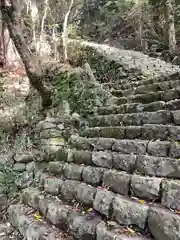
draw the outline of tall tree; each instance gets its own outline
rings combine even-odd
[[[39,93],[42,99],[42,106],[45,107],[50,106],[52,103],[51,94],[49,90],[44,87],[43,82],[44,77],[40,64],[35,63],[34,61],[34,57],[30,52],[23,36],[19,18],[19,11],[20,7],[19,2],[18,0],[10,0],[9,3],[5,0],[0,0],[0,7],[2,15],[3,20],[6,24],[11,38],[12,39],[17,50],[25,67],[26,72],[28,77],[31,84]]]

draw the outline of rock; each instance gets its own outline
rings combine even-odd
[[[165,207],[169,208],[180,211],[180,181],[176,180],[164,180],[162,183],[162,200],[161,202]]]
[[[21,176],[18,178],[17,178],[15,182],[17,186],[21,189],[22,189],[32,186],[34,182],[34,176],[33,172],[25,172],[27,171],[23,172]]]
[[[16,171],[21,172],[25,171],[26,167],[26,164],[24,163],[15,163],[13,169]]]
[[[55,161],[50,162],[48,164],[48,168],[49,172],[53,173],[54,174],[59,176],[63,176],[64,164],[61,162]]]
[[[48,194],[58,195],[60,192],[61,187],[63,183],[64,182],[60,179],[54,178],[49,178],[51,177],[47,178],[44,181],[44,188],[45,192],[50,193]]]
[[[29,172],[33,172],[35,168],[35,162],[30,162],[26,164],[26,171]]]
[[[92,185],[97,186],[101,183],[103,176],[104,173],[106,169],[102,168],[87,166],[88,167],[84,167],[84,170],[82,174],[83,181]]]
[[[134,202],[123,197],[123,196],[118,195],[115,198],[114,197],[112,209],[113,207],[113,217],[119,224],[128,225],[135,225],[143,229],[145,228],[148,215],[149,207],[148,205],[144,205],[137,202]]]
[[[136,170],[138,171],[142,174],[145,175],[161,177],[166,177],[179,178],[180,174],[180,161],[177,161],[176,159],[160,157],[154,157],[146,155],[140,155],[137,157],[137,161]]]
[[[114,166],[117,170],[121,170],[129,172],[133,172],[135,168],[136,160],[137,156],[132,154],[126,154],[112,153],[113,160],[113,164]]]
[[[14,157],[14,161],[20,163],[27,163],[35,160],[34,159],[34,158],[32,154],[16,154]]]
[[[112,145],[112,150],[115,151],[119,152],[123,154],[146,154],[146,152],[148,141],[144,140],[115,140],[113,146]]]
[[[109,153],[105,151],[94,152],[93,150],[92,157],[92,162],[97,166],[111,168],[112,166],[112,155]]]
[[[154,207],[150,209],[150,210],[148,218],[148,226],[153,237],[158,240],[165,240],[176,239],[178,240],[180,235],[180,227],[179,229],[180,223],[180,216],[164,209],[158,208],[154,208]]]
[[[109,218],[111,214],[112,207],[112,203],[115,196],[116,195],[111,192],[106,190],[97,190],[97,191],[93,205],[94,209],[101,213],[102,214]]]
[[[103,186],[109,187],[111,190],[117,193],[124,195],[128,195],[129,191],[129,188],[131,176],[130,174],[127,174],[123,172],[119,172],[115,170],[109,170],[104,173],[103,182]]]
[[[156,140],[158,141],[150,141],[148,144],[148,146],[147,151],[149,155],[164,157],[168,156],[169,151],[170,147],[170,142],[166,141],[162,141]]]
[[[41,130],[40,137],[40,138],[44,139],[55,138],[60,138],[61,140],[62,136],[62,131],[61,131],[57,129],[46,129],[42,131]]]
[[[99,150],[97,151],[102,150],[111,150],[112,148],[113,142],[114,144],[114,139],[110,138],[98,138],[94,143],[93,145],[94,147],[93,151],[94,149],[94,151]]]
[[[87,219],[87,216],[77,216],[77,214],[74,218],[72,217],[70,224],[70,233],[77,239],[88,239],[95,240],[96,238],[96,228],[97,224],[101,221],[101,218],[99,216],[95,216],[91,219]]]
[[[82,164],[88,165],[92,165],[92,152],[90,151],[79,151],[70,149],[72,150],[68,151],[68,157],[67,161],[69,162],[73,162],[79,165]]]
[[[23,203],[28,205],[34,208],[34,209],[38,209],[38,204],[40,199],[43,198],[38,189],[33,188],[29,187],[29,188],[24,189],[22,192],[21,198]]]
[[[84,167],[76,164],[70,164],[66,163],[64,166],[64,170],[63,168],[65,178],[73,180],[77,180],[81,181],[82,179],[81,180],[82,176],[82,173],[84,169]]]
[[[131,190],[132,194],[143,199],[154,200],[156,200],[160,198],[160,185],[162,180],[161,178],[149,177],[145,177],[137,175],[133,175],[131,181]]]
[[[169,153],[170,157],[175,158],[180,158],[180,146],[179,142],[173,142],[171,143],[170,152]]]
[[[178,111],[174,111],[173,114],[174,124],[176,125],[180,125],[180,110],[176,110]]]
[[[78,184],[79,186],[80,182],[73,180],[68,180],[64,181],[62,185],[61,190],[62,197],[66,200],[70,200],[72,201],[75,197],[75,192],[77,187],[78,189]]]
[[[83,204],[91,206],[93,205],[93,202],[95,198],[96,193],[97,189],[84,183],[82,183],[78,185],[75,190],[75,197],[77,201]]]

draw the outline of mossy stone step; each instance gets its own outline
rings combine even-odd
[[[171,124],[180,125],[180,110],[175,111],[163,110],[159,110],[161,111],[151,112],[130,113],[125,114],[121,114],[103,115],[98,115],[91,117],[89,117],[89,126],[92,127],[96,127],[115,126],[121,126],[123,125],[128,126],[133,125],[140,126],[146,124]]]

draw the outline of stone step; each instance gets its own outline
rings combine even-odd
[[[119,126],[109,127],[111,126],[103,127],[94,127],[86,128],[86,129],[79,132],[80,136],[85,137],[93,138],[96,137],[111,138],[124,139],[133,139],[154,140],[165,140],[176,141],[180,141],[180,126],[167,125],[155,124],[145,124],[141,126]]]
[[[172,89],[170,90],[165,91],[149,92],[144,94],[140,94],[132,95],[125,97],[120,97],[116,100],[116,104],[119,105],[127,103],[143,103],[145,104],[158,101],[163,101],[167,102],[173,100],[179,99],[180,97],[180,89]]]
[[[44,195],[43,195],[36,189],[30,188],[23,190],[22,197],[22,201],[26,204],[37,210],[50,222],[54,225],[62,228],[62,222],[64,227],[69,228],[69,232],[76,239],[80,239],[101,240],[107,230],[112,231],[110,225],[116,226],[119,223],[119,227],[123,225],[124,227],[129,226],[135,226],[139,229],[145,230],[147,228],[151,230],[151,234],[158,240],[162,240],[162,236],[167,237],[164,239],[178,239],[180,234],[180,230],[178,227],[180,224],[180,217],[179,215],[158,206],[154,204],[150,205],[131,200],[118,194],[115,194],[105,189],[98,189],[94,200],[92,212],[88,213],[83,213],[81,208],[76,206],[75,208],[68,204],[63,204],[62,200]],[[118,237],[122,237],[124,235],[119,231]],[[115,222],[110,222],[105,219],[113,219]],[[118,238],[123,240],[128,239],[132,239],[134,238]],[[102,220],[101,216],[107,217],[103,220]],[[138,232],[134,239],[137,240]],[[110,240],[115,238],[106,238]],[[109,233],[110,237],[113,232]],[[146,237],[139,239],[147,239]],[[108,226],[104,228],[103,226]]]
[[[146,104],[136,103],[131,103],[123,104],[118,106],[118,105],[109,106],[105,107],[101,107],[97,109],[97,113],[100,115],[117,114],[133,113],[144,112],[152,112],[160,110],[180,110],[180,100],[172,100],[167,102],[161,101],[159,101]]]
[[[73,135],[72,135],[69,141],[70,146],[73,148],[80,150],[101,151],[108,150],[117,152],[121,154],[129,154],[144,155],[146,154],[150,156],[176,158],[176,159],[180,158],[180,146],[179,142],[163,141],[157,140],[153,141],[134,139],[136,140],[130,139],[126,139],[104,138],[86,138]]]
[[[64,233],[58,229],[54,227],[52,227],[40,218],[39,220],[38,216],[39,217],[35,210],[29,207],[27,207],[22,204],[18,204],[16,205],[11,205],[8,210],[9,218],[10,222],[15,228],[19,230],[20,234],[22,235],[24,239],[32,240],[36,239],[51,240],[60,240],[58,239],[67,240],[71,238],[66,237]],[[41,207],[46,207],[44,206],[43,206]]]
[[[136,171],[132,174],[122,171],[118,171],[114,169],[104,169],[100,166],[103,166],[103,159],[96,159],[99,161],[94,163],[98,165],[102,168],[92,167],[88,166],[83,168],[81,172],[81,177],[77,178],[78,173],[77,168],[74,164],[69,164],[64,167],[64,172],[57,174],[57,171],[49,167],[49,172],[40,174],[37,175],[37,186],[48,194],[56,195],[60,195],[66,200],[71,200],[75,199],[79,203],[83,205],[88,207],[92,205],[96,195],[97,189],[101,188],[107,189],[115,193],[123,195],[133,199],[133,198],[137,198],[136,200],[140,202],[142,201],[151,203],[155,201],[162,204],[162,206],[178,211],[180,210],[180,181],[176,180],[159,178],[155,177],[143,176],[136,174]],[[60,163],[56,163],[57,166]]]
[[[119,89],[111,89],[111,94],[112,94],[117,97],[121,97],[125,96],[126,97],[130,95],[143,94],[150,93],[148,92],[166,91],[170,90],[174,88],[176,89],[177,88],[180,86],[180,80],[175,80],[177,81],[169,81],[157,83],[150,84],[144,85],[140,85],[136,87],[130,87],[124,90],[123,91],[120,84]]]
[[[80,239],[85,240],[85,239],[94,240],[101,240],[104,235],[108,239],[115,239],[118,232],[118,240],[147,240],[149,239],[139,233],[134,231],[131,229],[131,233],[129,230],[129,237],[127,232],[125,231],[130,221],[136,221],[132,219],[126,222],[125,226],[121,226],[116,222],[113,221],[109,222],[106,220],[102,220],[101,216],[95,208],[91,210],[83,209],[83,207],[78,207],[75,201],[73,205],[65,204],[64,205],[63,201],[58,198],[51,197],[43,194],[36,189],[29,188],[24,190],[22,194],[22,201],[26,204],[37,210],[52,224],[60,228],[67,229],[70,234],[76,239]],[[109,229],[108,227],[108,223],[112,225]],[[120,233],[120,229],[125,230],[121,232]],[[132,231],[133,231],[133,235],[131,235]],[[107,205],[108,207],[109,201]]]
[[[180,125],[180,110],[175,111],[163,110],[158,110],[160,111],[152,112],[147,112],[133,113],[121,114],[101,115],[97,115],[88,118],[89,126],[89,127],[93,127],[120,126],[128,126],[133,125],[140,126],[146,124],[167,124]]]
[[[144,176],[163,177],[178,179],[180,179],[180,169],[179,171],[180,164],[178,160],[179,158],[178,151],[174,151],[174,156],[178,158],[156,156],[144,155],[143,154],[139,155],[131,153],[124,153],[108,151],[103,151],[101,150],[97,151],[93,151],[73,150],[71,149],[67,155],[66,159],[59,157],[55,161],[51,162],[47,165],[50,171],[57,172],[58,176],[63,174],[65,168],[67,173],[71,172],[76,180],[82,179],[82,173],[85,168],[82,168],[88,165],[101,167],[102,168],[97,170],[102,175],[107,168],[111,169],[111,168],[122,171],[125,171],[132,174],[137,172]],[[71,166],[66,166],[65,163],[72,163],[71,168],[67,169]],[[154,145],[156,146],[156,142]],[[81,167],[78,166],[81,165]]]

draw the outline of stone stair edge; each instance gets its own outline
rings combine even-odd
[[[119,171],[111,169],[106,169],[94,167],[87,168],[87,172],[84,167],[79,173],[79,177],[77,177],[77,173],[72,170],[78,167],[72,164],[71,167],[70,172],[67,173],[67,170],[59,175],[55,172],[47,171],[42,174],[38,179],[41,188],[47,193],[56,195],[61,193],[61,194],[65,191],[65,187],[61,187],[64,185],[73,192],[69,194],[77,200],[79,198],[82,204],[87,204],[91,203],[92,197],[96,193],[99,188],[107,189],[115,194],[119,194],[124,196],[130,199],[136,199],[137,202],[150,203],[154,203],[154,201],[159,204],[166,208],[171,209],[175,211],[180,211],[180,207],[179,200],[180,196],[179,192],[180,188],[180,181],[173,179],[167,179],[162,177],[146,176],[142,176],[136,172],[132,174],[124,171]],[[84,196],[88,195],[92,191],[91,199],[86,202],[80,196],[80,195]],[[68,182],[74,182],[74,186],[76,190],[68,188]],[[97,173],[99,173],[98,180],[97,177]],[[88,189],[83,192],[86,187]],[[93,172],[89,171],[93,170]],[[65,183],[67,182],[67,186]]]
[[[142,229],[148,228],[147,227],[152,230],[151,231],[152,235],[157,235],[156,231],[156,227],[153,225],[152,221],[153,217],[155,221],[155,215],[157,215],[159,222],[159,231],[161,234],[164,233],[164,227],[169,228],[179,223],[180,221],[180,216],[171,212],[170,211],[155,207],[151,207],[140,204],[141,205],[134,204],[130,205],[126,204],[122,206],[122,202],[127,203],[124,197],[118,196],[114,197],[114,195],[109,195],[109,191],[105,190],[99,190],[98,193],[97,199],[95,199],[95,201],[94,205],[95,209],[103,215],[108,216],[109,216],[108,210],[109,210],[111,202],[113,201],[113,214],[112,212],[113,219],[121,225],[125,219],[125,225],[130,226],[135,224],[136,225]],[[172,237],[178,236],[179,232],[174,227],[172,231],[168,233],[166,232],[167,236],[174,236]],[[100,205],[99,204],[100,202],[105,205],[102,209]],[[33,203],[33,196],[31,200],[30,199],[30,204]],[[120,209],[124,207],[124,208],[129,208],[125,210]],[[157,240],[162,240],[158,236]],[[35,204],[37,205],[37,196]],[[52,205],[51,204],[51,209],[54,209]],[[122,218],[121,214],[125,214]],[[42,202],[40,198],[41,204],[42,206]],[[27,196],[24,198],[27,199]],[[51,212],[53,211],[49,211],[49,213]],[[129,204],[131,204],[130,201]],[[121,208],[120,206],[121,203]]]

